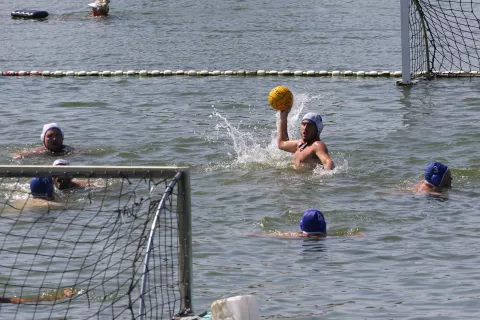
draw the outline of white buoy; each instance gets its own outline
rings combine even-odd
[[[241,296],[237,296],[224,299],[217,300],[212,303],[210,309],[211,309],[212,319],[219,320],[260,320],[260,316],[259,307],[255,297],[252,295],[245,295]]]
[[[396,77],[401,77],[402,76],[402,72],[400,71],[394,71],[393,75]]]
[[[24,76],[28,73],[26,71],[20,70],[18,73],[19,76]]]
[[[158,70],[152,70],[151,73],[152,76],[159,76],[163,74]]]
[[[367,74],[370,76],[374,76],[374,77],[378,76],[378,72],[376,71],[371,71]]]
[[[44,76],[50,76],[51,74],[51,72],[49,71],[43,71],[42,74]]]
[[[164,70],[163,75],[166,76],[172,76],[173,74],[172,70]]]
[[[321,76],[327,76],[328,75],[328,71],[324,70],[322,70],[318,72],[318,75]]]
[[[75,74],[75,72],[73,71],[66,71],[65,76],[74,76]]]
[[[63,71],[60,71],[58,70],[54,72],[54,76],[57,77],[62,77],[63,75]]]
[[[334,70],[336,71],[332,71],[332,76],[340,76],[340,71]]]
[[[293,74],[292,73],[290,70],[283,70],[282,72],[281,70],[281,75],[285,76],[289,76]]]
[[[137,73],[133,70],[128,70],[127,72],[127,76],[135,76],[136,74]]]
[[[271,70],[271,72],[270,70],[268,74],[271,75],[278,75],[278,71],[275,70]]]
[[[77,75],[80,77],[87,76],[87,72],[85,71],[79,71]]]
[[[90,71],[90,76],[99,76],[100,72],[99,74],[99,71]]]
[[[364,77],[365,75],[365,71],[357,71],[357,76]]]
[[[315,71],[313,70],[308,70],[306,73],[307,76],[315,76]]]
[[[30,70],[30,75],[35,75],[35,76],[39,74],[39,72],[35,70],[31,71]]]
[[[140,76],[147,76],[148,75],[148,71],[146,70],[140,70],[139,73]]]
[[[208,76],[209,75],[209,71],[207,70],[201,70],[200,73],[201,76]]]
[[[344,71],[344,76],[352,76],[353,74],[354,73],[350,70],[346,70],[348,71]]]
[[[184,70],[178,70],[174,73],[177,75],[184,75],[185,74]]]
[[[215,70],[212,72],[212,76],[217,76],[221,75],[221,71],[217,70]]]
[[[123,71],[121,70],[116,70],[114,73],[115,76],[123,76]]]
[[[303,71],[299,70],[295,70],[293,73],[294,76],[303,76],[304,72],[303,74]]]
[[[257,70],[257,75],[260,76],[265,76],[266,75],[266,71],[264,70]]]
[[[193,70],[189,70],[187,74],[189,75],[187,76],[196,76],[197,75],[197,71]]]
[[[225,70],[225,75],[226,75],[230,76],[233,75],[233,71],[231,70],[227,70],[226,72]]]

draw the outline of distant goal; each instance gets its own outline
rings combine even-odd
[[[480,2],[476,0],[401,0],[402,76],[402,84],[408,84],[417,78],[432,79],[439,77],[473,77],[480,76]]]
[[[192,313],[192,255],[189,169],[184,167],[57,166],[0,166],[1,189],[0,210],[0,313],[4,319],[168,319]],[[73,178],[84,182],[84,187],[68,190],[55,190],[54,201],[32,198],[29,182],[32,177]]]

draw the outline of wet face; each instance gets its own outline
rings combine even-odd
[[[58,129],[54,128],[52,128],[45,133],[44,142],[44,146],[49,150],[54,152],[61,151],[63,146],[63,138],[62,134]]]
[[[107,16],[108,14],[109,9],[107,8],[92,8],[92,15],[95,16]]]
[[[56,187],[60,190],[67,189],[71,187],[71,183],[72,179],[68,177],[58,177],[60,178],[55,178],[54,182]]]
[[[315,139],[317,136],[317,130],[316,125],[311,122],[307,120],[303,120],[301,124],[301,135],[303,140],[306,141],[315,140]]]

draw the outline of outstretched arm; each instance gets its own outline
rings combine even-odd
[[[277,142],[278,148],[284,151],[291,152],[293,153],[296,152],[297,148],[298,141],[294,140],[290,141],[289,139],[287,127],[289,110],[284,110],[286,111],[280,111],[280,121],[278,127]]]

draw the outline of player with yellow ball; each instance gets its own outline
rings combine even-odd
[[[324,169],[334,169],[334,163],[329,155],[326,144],[320,140],[320,135],[323,129],[323,124],[322,117],[318,114],[311,112],[306,114],[302,119],[300,130],[301,134],[301,139],[297,140],[290,140],[288,134],[287,126],[288,120],[288,115],[293,105],[293,95],[287,87],[283,86],[279,86],[272,89],[268,98],[269,102],[272,107],[280,112],[280,119],[278,127],[277,145],[279,149],[289,152],[294,153],[293,160],[295,169],[315,169],[320,163]]]

